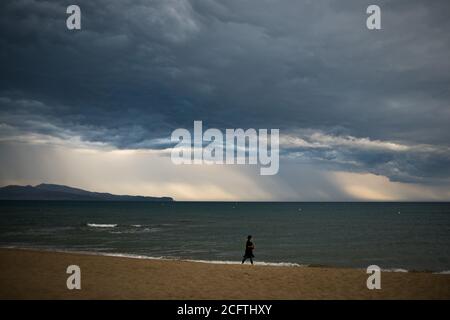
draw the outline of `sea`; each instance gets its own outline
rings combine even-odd
[[[315,266],[365,268],[371,265],[378,265],[382,270],[399,272],[422,271],[450,273],[450,203],[373,202],[150,202],[29,201],[0,201],[0,247],[79,252],[103,255],[123,256],[145,259],[177,259],[216,263],[241,263],[247,236],[252,234],[255,247],[255,264],[297,266]]]

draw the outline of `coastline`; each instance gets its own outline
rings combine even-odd
[[[368,290],[366,286],[367,275],[365,270],[328,267],[276,265],[246,265],[170,259],[146,258],[105,254],[64,252],[59,251],[0,248],[0,299],[7,299],[242,299],[450,299],[450,275],[421,272],[382,272],[381,278],[382,290]],[[68,290],[66,286],[67,275],[66,268],[70,265],[80,265],[82,290]]]
[[[145,260],[169,261],[170,262],[176,261],[181,262],[188,262],[210,264],[237,265],[241,265],[241,261],[235,260],[236,261],[226,260],[213,260],[195,259],[166,256],[151,256],[128,253],[102,252],[103,251],[88,251],[68,249],[46,248],[39,247],[15,246],[0,246],[0,250],[4,249],[11,250],[38,252],[42,252],[75,254],[95,256],[123,258]],[[333,266],[317,265],[310,265],[291,262],[276,262],[254,261],[254,266],[293,267],[315,267],[334,268]],[[407,270],[403,271],[403,269],[397,269],[401,272],[408,272]],[[397,272],[396,269],[392,269],[391,272]]]
[[[237,260],[233,261],[229,260],[210,260],[165,256],[152,256],[129,253],[112,252],[94,251],[90,251],[44,247],[20,246],[0,246],[0,249],[38,252],[44,252],[68,254],[74,254],[94,256],[111,257],[144,260],[151,260],[175,262],[188,262],[209,264],[230,265],[241,265],[241,261]],[[254,266],[261,266],[285,267],[312,268],[339,269],[345,269],[365,271],[366,269],[359,267],[339,266],[320,264],[304,264],[295,262],[283,261],[270,261],[272,262],[264,261],[254,260]],[[407,269],[400,267],[389,267],[385,268],[381,268],[381,272],[416,273],[445,274],[450,274],[450,270],[429,270]],[[245,264],[249,264],[248,260]]]

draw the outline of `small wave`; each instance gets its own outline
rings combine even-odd
[[[443,270],[445,271],[435,272],[432,274],[442,274],[446,275],[450,274],[450,270]]]
[[[400,268],[392,268],[390,269],[383,269],[380,271],[385,272],[396,272],[405,273],[409,272],[408,270]]]
[[[130,258],[135,259],[154,260],[176,260],[178,259],[159,256],[161,257],[150,256],[134,254],[111,253],[110,253],[86,253],[88,254],[99,255],[103,256],[116,257]]]
[[[161,230],[162,229],[156,228],[151,228],[125,229],[117,228],[121,231],[111,231],[108,233],[115,234],[133,234],[150,233],[157,232]],[[117,230],[116,228],[115,230]]]
[[[119,257],[137,259],[154,260],[177,261],[193,262],[200,263],[214,264],[237,265],[241,265],[241,261],[204,260],[190,259],[176,258],[178,257],[160,256],[158,257],[134,254],[112,253],[86,253],[88,254],[92,254],[104,256]],[[298,264],[299,263],[281,262],[271,262],[255,261],[254,264],[258,266],[265,266],[288,267],[308,267],[308,265]],[[246,266],[251,264],[245,264]]]
[[[308,265],[298,264],[299,263],[281,262],[270,262],[258,261],[254,261],[255,266],[256,265],[263,266],[269,266],[296,267],[308,267]],[[237,265],[241,265],[243,263],[240,261],[233,261],[211,260],[204,260],[184,259],[180,259],[183,261],[202,263],[215,264]],[[246,265],[251,265],[247,263]]]
[[[132,226],[133,227],[140,228],[143,226],[139,224],[135,224],[130,226]]]
[[[89,227],[100,228],[112,228],[117,227],[117,224],[99,224],[91,223],[87,223],[88,228]]]

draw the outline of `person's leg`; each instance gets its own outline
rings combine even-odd
[[[247,257],[244,256],[242,262],[243,265],[244,263],[247,258]]]
[[[253,260],[251,256],[250,259],[252,266],[253,264]]]

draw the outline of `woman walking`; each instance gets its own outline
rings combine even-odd
[[[245,261],[248,257],[249,258],[252,265],[253,265],[253,257],[254,259],[253,251],[255,248],[255,247],[252,241],[251,242],[252,236],[250,235],[248,235],[246,244],[245,249],[245,253],[243,257],[242,263],[243,265]]]

